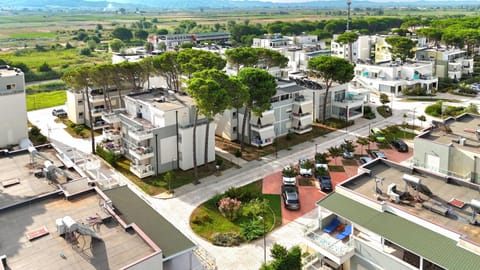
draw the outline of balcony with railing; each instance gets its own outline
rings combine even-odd
[[[138,177],[141,178],[143,178],[154,175],[154,171],[152,165],[150,164],[146,164],[148,165],[131,165],[130,167],[130,171]]]
[[[129,148],[129,154],[138,160],[143,160],[151,158],[154,156],[153,149],[154,148],[150,147],[141,146],[139,147],[133,147]]]
[[[134,141],[139,142],[154,138],[153,137],[153,135],[152,130],[128,130],[128,136]]]
[[[125,111],[123,110],[115,110],[111,112],[107,112],[103,111],[102,114],[102,119],[106,122],[110,124],[121,123],[120,114]]]
[[[96,108],[92,109],[92,115],[93,117],[102,116],[102,115],[105,110],[105,108],[101,107]]]
[[[110,141],[116,141],[120,139],[121,137],[121,133],[119,129],[117,129],[109,127],[105,127],[104,126],[103,131],[104,138]]]
[[[273,143],[275,138],[276,137],[275,132],[273,125],[269,125],[269,126],[254,130],[252,127],[251,139],[252,137],[251,143],[252,145],[260,147],[260,146],[264,146],[269,145]]]
[[[339,265],[343,264],[351,258],[355,253],[354,249],[353,240],[350,236],[343,240],[338,240],[335,236],[324,232],[320,229],[309,231],[305,235],[310,244],[308,245],[324,256],[328,257],[331,260]]]

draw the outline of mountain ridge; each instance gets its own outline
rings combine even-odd
[[[99,9],[108,7],[121,8],[146,8],[169,9],[187,9],[210,8],[214,9],[231,8],[259,8],[292,7],[306,8],[310,7],[315,8],[339,8],[346,7],[346,0],[307,0],[299,2],[284,0],[280,2],[266,0],[261,1],[255,0],[219,0],[215,1],[205,0],[107,0],[58,0],[54,1],[48,0],[18,0],[14,1],[8,0],[0,0],[1,10],[32,8],[58,8],[71,9],[86,8]],[[479,5],[478,0],[396,0],[392,1],[378,0],[353,0],[351,7],[375,7],[430,6],[449,6],[472,5]]]

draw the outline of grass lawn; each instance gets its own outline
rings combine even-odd
[[[358,164],[356,160],[354,159],[342,159],[342,164],[345,166],[358,166]]]
[[[302,186],[315,186],[315,179],[313,178],[307,178],[301,177],[299,180],[299,185]]]
[[[91,130],[84,125],[77,125],[75,124],[67,118],[56,118],[55,121],[58,122],[62,122],[66,127],[65,126],[65,131],[75,138],[89,138],[91,135]],[[101,131],[95,131],[93,136],[98,136],[102,134]]]
[[[48,32],[32,32],[28,33],[15,33],[9,34],[10,39],[11,38],[20,39],[26,39],[45,38],[52,38],[58,36],[54,33]]]
[[[70,49],[66,50],[62,49],[41,51],[37,51],[33,49],[29,49],[14,53],[6,53],[1,55],[1,59],[15,63],[16,62],[21,62],[27,65],[30,69],[35,70],[44,63],[46,63],[52,68],[58,71],[80,65],[91,65],[94,63],[105,63],[109,59],[110,55],[106,53],[102,53],[96,52],[92,53],[92,56],[85,56],[79,55],[78,49]]]
[[[339,165],[328,165],[328,167],[329,171],[334,172],[345,172],[345,170],[343,166]]]
[[[215,197],[207,201],[195,209],[190,218],[190,225],[192,229],[196,234],[209,241],[210,241],[214,233],[227,233],[229,232],[240,233],[240,224],[248,221],[252,218],[241,215],[236,219],[232,221],[224,217],[219,211],[216,204],[220,197],[216,195]],[[282,220],[281,211],[281,200],[280,195],[270,194],[261,194],[259,199],[268,199],[269,205],[273,212],[268,213],[265,218],[265,226],[269,232],[274,228],[281,225]],[[248,185],[241,187],[242,190],[249,190],[253,192],[261,192],[262,184],[262,180],[259,180]]]
[[[382,130],[382,131],[387,142],[391,142],[393,140],[398,139],[402,139],[413,140],[413,139],[416,135],[414,133],[402,130],[399,126],[391,126]]]
[[[168,187],[169,183],[163,179],[164,175],[163,173],[158,176],[152,176],[141,179],[132,173],[130,171],[130,161],[124,158],[117,162],[117,170],[121,172],[125,176],[134,183],[146,193],[150,195],[156,195],[168,191]],[[193,169],[186,171],[179,170],[174,170],[174,180],[170,182],[170,187],[173,191],[177,188],[187,184],[193,183],[194,175]],[[212,162],[205,166],[198,167],[198,171],[199,179],[212,175],[217,173],[215,166],[217,162]],[[223,160],[220,171],[226,170],[235,166],[235,165],[224,159],[219,156],[216,156],[216,160]]]
[[[27,110],[28,111],[52,107],[65,104],[66,100],[66,90],[61,90],[59,91],[55,91],[41,92],[30,94],[26,96]]]
[[[292,133],[289,135],[283,136],[275,139],[275,143],[261,148],[253,147],[255,146],[245,145],[244,150],[242,154],[242,158],[248,161],[254,160],[260,157],[269,155],[275,153],[275,151],[285,150],[285,149],[289,150],[293,146],[305,142],[313,140],[313,139],[324,135],[332,131],[332,129],[327,128],[315,125],[312,126],[312,131],[304,134],[296,134]],[[217,136],[216,138],[216,145],[222,149],[234,155],[240,148],[240,144],[238,141],[232,142]],[[274,148],[276,143],[277,148],[277,149]]]

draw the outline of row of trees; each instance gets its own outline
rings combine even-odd
[[[125,62],[114,65],[109,64],[76,68],[65,73],[62,78],[69,86],[80,91],[85,95],[85,99],[89,100],[89,88],[101,88],[103,92],[107,111],[112,108],[109,102],[108,89],[116,88],[121,96],[121,89],[139,89],[147,82],[149,77],[155,74],[164,77],[169,88],[176,91],[181,91],[186,84],[186,92],[196,101],[193,133],[195,178],[197,178],[196,143],[196,131],[198,115],[204,115],[208,121],[212,121],[214,116],[229,108],[237,108],[246,107],[244,126],[251,110],[258,115],[270,107],[270,99],[275,93],[276,85],[274,77],[264,70],[252,67],[242,69],[237,76],[229,76],[221,70],[225,67],[226,61],[214,53],[198,50],[187,49],[179,52],[168,52],[154,58],[148,58],[136,63]],[[250,53],[258,60],[267,63],[283,65],[287,62],[278,52],[250,48]],[[89,117],[92,122],[90,103],[87,102]],[[95,153],[95,142],[92,134],[92,153]],[[205,164],[207,161],[208,153],[205,153]],[[277,60],[283,58],[283,63]],[[206,136],[206,144],[209,136]],[[251,66],[255,66],[252,61]],[[209,125],[207,125],[207,135]]]

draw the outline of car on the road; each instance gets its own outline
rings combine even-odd
[[[376,150],[372,151],[371,150],[371,155],[375,158],[380,158],[387,159],[387,158],[384,152],[380,151],[374,151]]]
[[[52,114],[53,116],[60,117],[67,117],[67,112],[63,109],[53,109]]]
[[[372,128],[370,132],[371,135],[375,136],[377,142],[384,142],[385,140],[385,138],[382,132],[379,128]]]
[[[300,202],[298,188],[297,186],[286,185],[282,185],[282,196],[284,203],[285,208],[289,210],[299,210],[300,208]]]
[[[393,140],[391,143],[392,145],[397,151],[402,152],[408,152],[408,146],[404,141],[400,140],[396,139],[398,140]]]
[[[285,185],[296,185],[296,171],[291,166],[287,166],[283,168],[282,173],[282,184]]]
[[[312,171],[313,164],[305,158],[301,158],[303,159],[299,159],[299,172],[301,176],[306,177],[312,177],[313,174]]]
[[[359,158],[359,162],[362,164],[365,164],[373,160],[372,158],[365,156],[363,156]]]
[[[331,177],[328,175],[319,175],[321,176],[317,176],[317,178],[319,182],[320,187],[322,191],[328,193],[332,191],[333,189],[332,183],[331,181]]]

